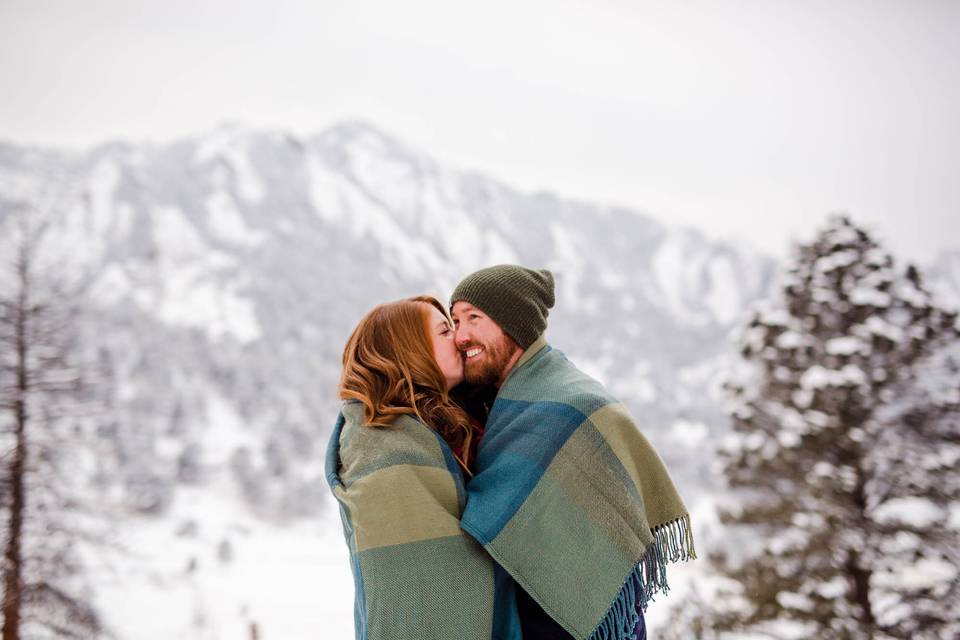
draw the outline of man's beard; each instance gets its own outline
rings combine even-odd
[[[519,348],[513,340],[505,334],[491,344],[470,344],[467,349],[482,345],[484,349],[479,362],[464,361],[464,378],[467,383],[478,385],[495,385],[499,384],[507,366]]]

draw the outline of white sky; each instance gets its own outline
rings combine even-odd
[[[0,139],[75,147],[117,138],[163,140],[199,133],[225,121],[310,134],[343,119],[365,119],[450,165],[487,172],[517,186],[624,205],[717,234],[743,236],[771,252],[783,253],[790,237],[806,238],[828,211],[845,210],[875,230],[901,256],[924,261],[935,251],[960,243],[960,0],[662,0],[382,1],[273,0],[269,2],[0,0]]]

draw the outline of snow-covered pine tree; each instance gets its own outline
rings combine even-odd
[[[778,297],[756,310],[741,339],[745,373],[731,386],[733,433],[720,453],[730,498],[719,509],[725,528],[710,562],[716,574],[706,581],[715,592],[706,598],[696,595],[680,606],[666,637],[752,637],[840,639],[875,639],[891,637],[955,638],[960,611],[957,595],[956,522],[957,485],[955,472],[945,473],[946,465],[957,466],[957,413],[929,407],[923,395],[913,394],[916,370],[958,338],[957,314],[937,307],[913,267],[898,273],[891,256],[846,216],[834,216],[810,244],[798,246]],[[960,388],[953,373],[953,395]]]
[[[951,345],[936,351],[914,367],[912,376],[896,389],[893,402],[876,411],[877,439],[866,458],[868,512],[873,528],[868,546],[876,555],[872,559],[871,597],[879,626],[890,635],[901,638],[960,638],[960,340]]]

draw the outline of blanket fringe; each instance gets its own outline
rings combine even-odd
[[[646,550],[643,556],[627,577],[623,586],[604,617],[587,640],[633,640],[633,633],[642,613],[657,592],[669,593],[666,572],[666,563],[694,559],[696,555],[689,516],[688,514],[652,529],[654,540]]]

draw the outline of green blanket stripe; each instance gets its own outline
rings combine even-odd
[[[406,464],[447,469],[448,465],[435,432],[426,428],[418,428],[419,423],[413,417],[401,416],[392,429],[382,428],[358,429],[359,423],[362,418],[362,404],[351,402],[344,405],[343,415],[347,419],[336,450],[340,453],[340,462],[343,466],[339,473],[345,487],[372,473],[395,465]]]

